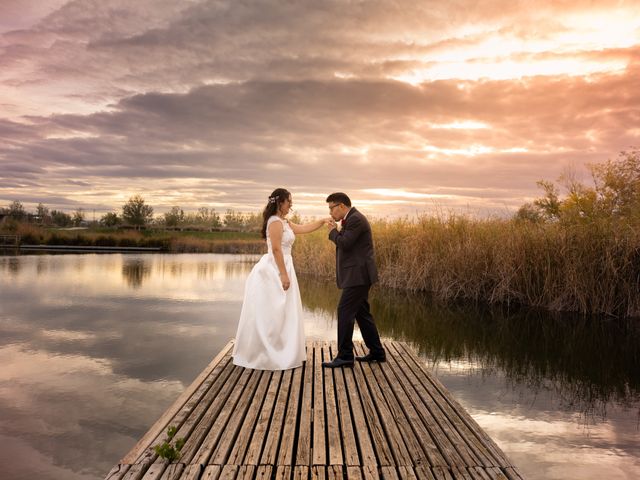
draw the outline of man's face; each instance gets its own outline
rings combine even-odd
[[[330,202],[328,205],[330,213],[330,215],[335,221],[339,221],[343,219],[349,209],[343,204],[341,203]]]

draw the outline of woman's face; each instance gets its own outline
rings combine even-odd
[[[283,216],[285,216],[290,212],[292,204],[292,200],[290,195],[289,198],[283,201],[280,207],[280,211]]]

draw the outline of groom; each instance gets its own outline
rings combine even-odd
[[[338,354],[331,362],[323,362],[323,367],[333,368],[338,367],[354,367],[354,358],[352,337],[354,328],[354,318],[358,325],[370,353],[361,357],[355,357],[356,361],[373,362],[384,362],[386,358],[368,301],[369,288],[378,278],[375,263],[371,228],[365,216],[351,206],[351,201],[345,193],[337,192],[328,196],[326,200],[333,221],[327,225],[330,230],[329,239],[336,244],[336,267],[337,285],[343,291],[338,306]],[[341,221],[342,229],[337,229],[337,221]]]

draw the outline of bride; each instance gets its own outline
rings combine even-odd
[[[264,370],[283,370],[301,366],[306,357],[305,350],[305,338],[300,294],[291,254],[291,250],[296,234],[312,233],[330,220],[324,219],[301,225],[290,222],[286,219],[292,205],[291,195],[286,189],[278,188],[270,195],[263,213],[262,237],[266,239],[268,251],[253,268],[246,281],[243,303],[239,321],[233,353],[233,364],[243,367]]]

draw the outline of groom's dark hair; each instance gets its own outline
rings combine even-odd
[[[336,203],[341,203],[348,207],[351,207],[351,201],[349,197],[344,193],[340,192],[336,192],[329,195],[326,200],[327,203],[331,202]]]

